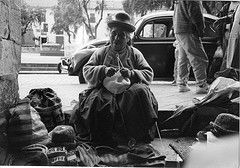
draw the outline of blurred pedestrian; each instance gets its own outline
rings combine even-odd
[[[239,26],[240,18],[239,7],[240,2],[236,1],[232,1],[229,6],[227,14],[225,11],[224,14],[226,15],[221,15],[220,19],[217,20],[214,24],[215,29],[217,29],[221,28],[222,25],[226,25],[225,28],[226,33],[225,34],[227,41],[226,40],[223,50],[224,48],[224,56],[220,71],[221,70],[222,71],[226,70],[226,68],[232,68],[239,69],[239,44],[239,34],[240,24]],[[235,59],[234,61],[232,60]]]
[[[204,20],[202,12],[202,7],[201,2],[197,1],[187,1],[182,0],[178,1],[174,11],[174,16],[173,21],[175,36],[179,43],[179,50],[178,71],[179,69],[178,76],[178,82],[179,92],[185,92],[190,91],[188,84],[188,80],[190,72],[189,71],[188,64],[189,62],[193,70],[196,81],[197,86],[196,91],[197,94],[204,94],[208,92],[207,76],[208,58],[206,54],[201,41],[201,37],[203,37],[203,31],[205,27]]]
[[[219,140],[214,143],[211,143],[207,145],[203,143],[197,143],[193,146],[190,154],[188,159],[184,165],[184,168],[239,168],[239,135],[235,135],[235,136],[226,137]]]
[[[197,136],[198,142],[191,146],[192,149],[188,159],[184,167],[187,168],[211,168],[215,167],[220,168],[235,168],[239,167],[239,158],[238,154],[239,150],[239,124],[240,118],[235,115],[227,113],[222,113],[217,116],[215,120],[209,123],[211,130],[206,132],[204,131],[200,131]]]
[[[230,32],[227,43],[226,50],[221,67],[220,71],[216,73],[215,72],[215,76],[222,76],[231,78],[239,80],[239,57],[240,51],[239,53],[240,47],[240,43],[239,39],[240,35],[240,8],[239,6],[240,2],[238,2],[232,1],[229,8],[229,13],[225,16],[221,18],[214,22],[214,26],[216,30],[219,27],[224,23],[228,23],[230,31]]]
[[[233,68],[239,71],[239,57],[240,51],[239,53],[240,48],[239,43],[240,43],[239,39],[240,35],[240,7],[239,4],[234,15],[234,19],[232,27],[229,38],[228,42],[227,53],[227,63],[226,67],[229,68]]]

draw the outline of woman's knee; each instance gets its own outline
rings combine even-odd
[[[138,93],[145,92],[145,90],[146,90],[148,86],[144,84],[136,83],[132,85],[127,91],[131,93],[131,92]]]

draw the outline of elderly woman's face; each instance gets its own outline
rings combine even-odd
[[[113,48],[113,49],[117,51],[121,50],[126,47],[129,40],[129,33],[124,31],[120,29],[119,28],[113,27],[110,32],[110,39],[111,45]]]

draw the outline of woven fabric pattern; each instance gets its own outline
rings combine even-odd
[[[61,100],[54,91],[50,88],[37,88],[39,89],[34,89],[30,90],[29,94],[27,97],[31,100],[31,104],[37,111],[40,115],[42,120],[46,127],[49,132],[57,126],[57,125],[61,125],[65,124],[65,119],[64,115],[62,111],[62,105]]]
[[[38,143],[41,144],[46,145],[49,141],[50,139],[48,135],[48,132],[45,126],[41,120],[39,115],[35,109],[30,106],[30,103],[28,99],[23,99],[14,107],[9,110],[9,112],[11,116],[9,120],[7,131],[8,137],[9,146],[13,149],[20,149],[26,146]]]

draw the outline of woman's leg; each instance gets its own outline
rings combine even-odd
[[[149,131],[154,124],[157,119],[158,104],[154,96],[147,85],[143,84],[133,84],[130,88],[117,98],[117,99],[119,106],[120,111],[123,115],[127,133],[126,133],[129,138],[134,138],[139,141],[147,141],[152,140],[150,136]]]

